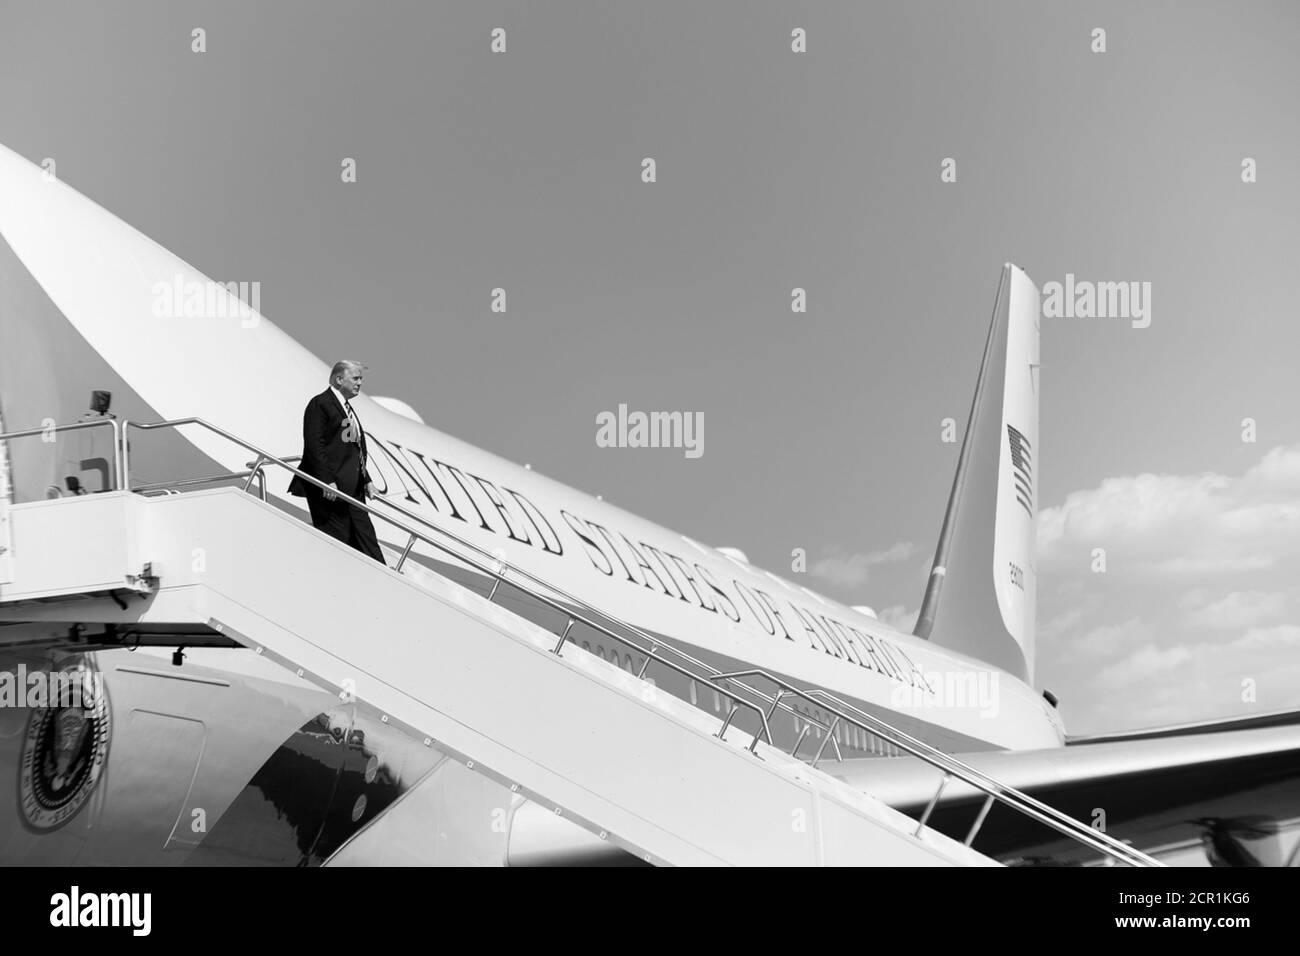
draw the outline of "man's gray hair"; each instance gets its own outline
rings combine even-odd
[[[330,373],[330,382],[333,383],[337,377],[345,371],[355,373],[365,370],[367,367],[358,361],[354,360],[345,359],[336,362],[333,366]]]

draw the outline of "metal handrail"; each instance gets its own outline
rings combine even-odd
[[[920,821],[923,826],[949,779],[954,776],[988,796],[965,843],[969,846],[990,809],[992,800],[996,800],[1095,849],[1134,865],[1163,866],[1159,861],[1108,835],[1100,832],[1014,788],[1009,787],[952,756],[900,730],[883,720],[848,703],[820,688],[803,691],[764,670],[756,668],[719,675],[720,679],[740,681],[745,678],[757,677],[773,682],[782,692],[793,693],[817,703],[829,710],[836,718],[855,724],[865,731],[887,739],[904,750],[944,771],[944,776]]]
[[[258,481],[260,499],[266,501],[265,464],[273,463],[323,488],[319,481],[289,466],[290,462],[300,461],[300,456],[275,457],[198,417],[151,423],[118,422],[116,417],[1,433],[0,441],[12,439],[107,426],[113,430],[113,488],[143,493],[195,486],[245,478],[244,490],[248,491],[254,478]],[[183,425],[197,424],[223,436],[228,440],[258,454],[256,461],[247,463],[249,471],[162,482],[151,482],[131,489],[129,479],[129,427],[145,430]],[[557,589],[549,588],[563,597],[628,628],[651,644],[649,650],[593,622],[581,619],[597,630],[608,634],[625,646],[633,647],[647,656],[638,676],[643,678],[651,658],[692,679],[700,677],[664,661],[655,651],[667,650],[702,670],[717,673],[714,669],[686,653],[610,616],[575,597]],[[495,563],[512,570],[544,587],[551,587],[526,571],[501,562],[488,552],[394,503],[385,499],[385,504],[423,525],[486,557],[491,556]],[[502,579],[502,574],[471,561],[417,532],[416,537],[449,554],[497,577],[497,585]],[[351,503],[411,533],[391,518],[348,496],[342,496]],[[397,567],[398,571],[413,547],[413,539],[403,552]],[[717,687],[730,700],[739,701],[736,695]],[[567,614],[570,610],[547,600],[550,605]],[[771,743],[770,729],[765,726],[773,711],[763,721]],[[761,712],[753,703],[742,701],[749,708]],[[768,703],[767,698],[759,691],[758,696]],[[728,715],[728,724],[734,716],[734,711]],[[800,716],[789,707],[785,711]],[[489,601],[497,590],[495,584]],[[825,726],[814,719],[812,723]]]
[[[217,475],[188,479],[154,482],[137,485],[130,490],[134,492],[143,492],[176,488],[189,488],[226,481],[245,479],[258,476],[256,471],[250,471]]]
[[[493,557],[494,568],[452,551],[423,533],[289,465],[281,459],[202,419],[189,418],[153,423],[124,422],[123,433],[128,434],[131,427],[145,430],[186,425],[199,425],[258,455],[260,460],[254,471],[266,464],[275,464],[321,489],[334,492],[336,497],[394,526],[412,537],[402,555],[402,562],[408,556],[415,540],[420,540],[496,578],[499,586],[507,569],[532,577],[527,572],[491,555],[479,547],[416,516],[419,522],[485,556]],[[563,605],[546,595],[529,591],[530,595],[568,616],[569,622],[559,643],[551,652],[559,656],[564,642],[575,621],[583,623],[625,645],[633,647],[658,663],[692,680],[702,677],[650,650],[646,650],[613,631]],[[729,726],[737,708],[743,707],[757,714],[760,725],[748,749],[754,753],[761,738],[772,744],[772,737],[767,716],[760,707],[719,686],[720,691],[735,704],[718,736],[722,737]],[[123,469],[127,479],[124,489],[129,491],[129,455],[124,445],[122,457]],[[406,510],[386,501],[389,506],[406,514]],[[588,608],[595,613],[608,617],[595,608]],[[395,569],[400,573],[401,560]]]
[[[26,437],[43,436],[47,434],[109,426],[113,433],[113,489],[121,489],[123,485],[121,465],[119,458],[119,449],[122,444],[122,431],[116,418],[102,418],[92,420],[41,428],[27,429],[0,434],[0,441]]]
[[[714,682],[719,670],[671,644],[590,604],[583,599],[539,578],[527,570],[510,564],[491,552],[429,521],[424,517],[381,495],[375,495],[388,507],[421,525],[487,558],[503,570],[485,569],[480,565],[474,564],[496,579],[487,599],[492,599],[507,570],[559,597],[626,629],[649,644],[649,649],[598,624],[581,619],[595,629],[646,655],[646,659],[637,675],[643,678],[651,659],[662,662],[659,651],[666,651],[695,668],[707,672],[706,679],[731,700],[736,696]],[[766,716],[769,721],[777,708],[806,723],[823,731],[829,731],[828,724],[780,703],[780,695],[773,698],[754,688],[741,685],[743,689],[755,695],[765,704],[773,705]],[[526,593],[569,615],[572,609],[557,604],[532,590],[525,589]],[[461,561],[468,559],[438,543],[421,536],[428,543]],[[409,541],[400,556],[395,570],[400,570],[410,553],[413,542]],[[837,758],[841,759],[838,742],[834,742]],[[281,460],[287,462],[300,460],[300,456]],[[268,462],[260,460],[257,464],[259,470]],[[694,679],[701,678],[700,674],[689,674]]]
[[[196,478],[157,482],[135,486],[131,491],[142,492],[203,485],[242,479],[247,480],[242,490],[249,491],[252,479],[258,481],[258,495],[261,500],[266,501],[264,460],[260,457],[256,460],[245,463],[249,471],[205,476]],[[280,459],[286,463],[299,462],[302,456],[290,456]],[[138,424],[134,427],[142,427]]]
[[[382,496],[384,504],[420,525],[490,560],[493,567],[486,567],[429,538],[402,525],[391,517],[336,490],[340,497],[453,557],[485,572],[496,579],[488,598],[493,599],[507,569],[554,594],[627,629],[650,644],[648,649],[585,617],[577,617],[582,622],[647,656],[637,676],[643,678],[651,659],[693,679],[704,679],[711,683],[718,670],[674,646],[623,621],[509,563],[471,542]],[[300,456],[278,458],[201,419],[191,418],[151,423],[128,422],[127,426],[145,430],[185,424],[198,424],[259,455],[257,461],[247,463],[260,480],[266,464],[275,464],[323,488],[324,484],[287,464],[300,460]],[[702,671],[707,672],[707,676],[685,671],[662,658],[658,651],[666,651]],[[573,617],[572,609],[525,588],[527,593],[567,616]],[[826,724],[784,705],[780,708],[792,716],[825,730]],[[413,539],[402,552],[395,570],[400,571],[413,546]],[[742,687],[766,703],[777,703],[757,689]],[[194,482],[209,483],[235,476],[207,476]],[[716,689],[730,700],[738,700],[737,695],[716,684]],[[265,483],[260,481],[261,498],[265,501]],[[745,702],[748,709],[757,709],[753,702]],[[766,716],[769,721],[776,708],[772,708]],[[248,478],[250,473],[239,473],[238,477]],[[123,469],[129,473],[129,461]],[[566,638],[571,627],[565,629]]]
[[[548,583],[388,500],[386,506],[492,561],[489,565],[457,553],[403,522],[329,486],[266,451],[202,419],[195,417],[151,423],[123,422],[120,432],[114,419],[55,427],[55,431],[112,424],[116,440],[114,454],[119,488],[130,492],[129,430],[133,427],[145,430],[198,425],[259,456],[247,475],[245,491],[268,464],[273,464],[398,528],[410,536],[395,569],[399,571],[418,539],[497,579],[487,600],[491,601],[508,570],[550,592],[542,594],[511,581],[535,599],[566,615],[568,623],[551,653],[559,655],[575,622],[581,622],[625,646],[633,648],[647,656],[639,675],[643,677],[651,659],[690,680],[704,679],[733,702],[717,736],[723,738],[739,708],[754,710],[760,723],[747,750],[754,754],[761,738],[774,746],[769,720],[779,707],[805,721],[826,727],[827,734],[811,763],[815,767],[828,743],[834,743],[834,729],[841,720],[891,742],[944,772],[940,785],[921,818],[915,835],[919,836],[950,777],[954,776],[989,795],[965,843],[970,846],[994,799],[1109,857],[1134,866],[1164,866],[1158,861],[1010,787],[1006,787],[977,770],[820,689],[803,690],[759,668],[724,674],[672,646]],[[828,726],[782,704],[785,695],[792,695],[829,710],[836,718]],[[554,593],[648,641],[650,649],[641,646],[549,596]],[[762,678],[780,688],[773,699],[743,682],[743,678]],[[768,712],[726,687],[731,682],[772,704]],[[688,660],[707,674],[696,674],[658,654],[662,648]],[[49,429],[38,429],[1,435],[0,440],[44,433]],[[795,752],[807,733],[806,727],[795,746]]]

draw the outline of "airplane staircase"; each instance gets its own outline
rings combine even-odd
[[[815,699],[827,712],[888,739],[989,795],[979,821],[997,799],[1131,866],[1156,862],[986,777],[876,719],[814,690],[811,695],[759,670],[721,675],[646,636],[640,654],[722,689],[733,707],[721,721],[566,641],[576,622],[626,641],[600,621],[612,619],[559,592],[400,508],[360,506],[411,536],[394,569],[378,564],[248,491],[265,468],[291,465],[203,421],[185,421],[115,426],[117,491],[11,505],[8,513],[13,550],[8,579],[0,582],[0,621],[69,620],[130,626],[169,624],[208,629],[369,710],[388,723],[649,863],[680,865],[998,865],[970,847],[978,822],[965,843],[949,838],[816,768],[832,728],[811,763],[768,745],[767,718],[793,698]],[[131,490],[128,431],[181,425],[205,427],[257,454],[243,486],[151,495]],[[443,547],[454,540],[458,559],[551,603],[568,621],[558,635],[507,610],[486,597],[415,564],[401,573],[416,543]],[[755,688],[756,680],[775,685],[773,697]]]

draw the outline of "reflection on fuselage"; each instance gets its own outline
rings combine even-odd
[[[103,679],[107,712],[101,720],[73,708],[7,707],[0,722],[0,858],[4,864],[123,865],[318,865],[371,822],[442,759],[440,753],[302,681],[287,681],[272,672],[278,668],[241,650],[211,650],[206,658],[256,666],[241,673],[198,665],[171,666],[164,657],[115,649],[81,656]],[[43,666],[39,660],[23,661],[28,673]],[[0,660],[0,669],[15,670],[16,660]]]
[[[400,731],[356,715],[353,708],[338,708],[316,715],[280,745],[256,773],[185,862],[190,865],[319,865],[375,818],[437,762],[436,752],[414,746]]]

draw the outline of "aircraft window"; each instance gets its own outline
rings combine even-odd
[[[691,705],[698,705],[697,685],[695,680],[692,678],[689,682],[689,696]]]
[[[621,667],[620,657],[617,651],[611,648],[609,660],[617,667]]]

